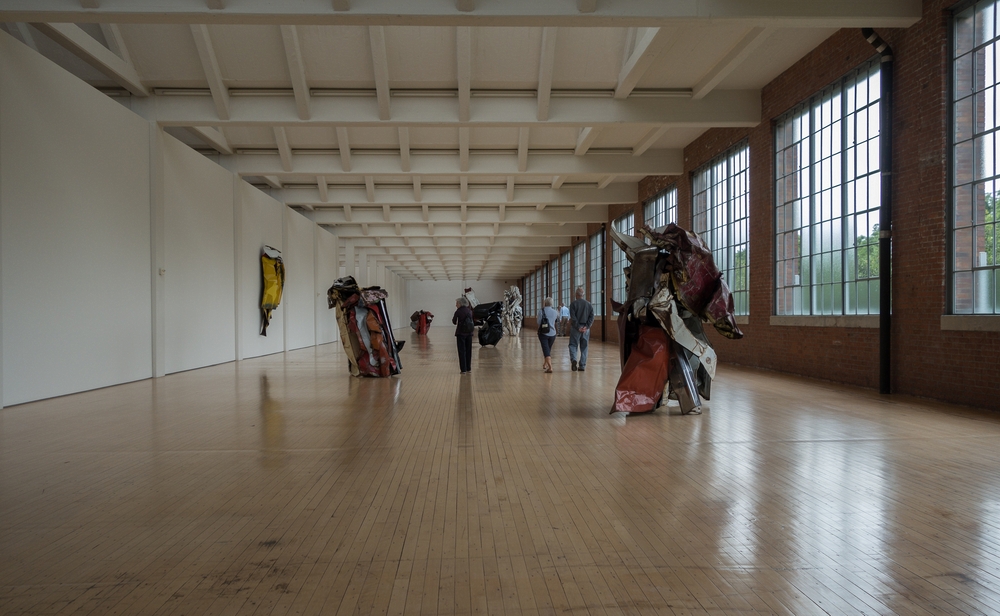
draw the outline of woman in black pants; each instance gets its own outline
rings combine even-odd
[[[461,374],[471,373],[472,341],[474,327],[473,312],[469,305],[469,301],[464,297],[460,297],[456,299],[456,310],[452,320],[456,327],[456,338]]]

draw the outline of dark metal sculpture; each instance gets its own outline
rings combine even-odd
[[[473,315],[475,323],[479,326],[479,341],[482,346],[492,345],[496,346],[503,336],[503,326],[502,317],[504,306],[503,302],[480,303],[473,308]]]
[[[631,264],[626,270],[627,301],[623,304],[611,302],[618,315],[621,360],[623,372],[616,389],[612,412],[649,412],[659,406],[665,397],[677,398],[683,414],[700,413],[702,399],[709,399],[717,362],[716,354],[703,331],[702,322],[709,322],[724,336],[735,340],[743,336],[737,325],[730,291],[714,263],[711,252],[697,235],[672,223],[654,230],[645,225],[640,231],[647,240],[622,235],[611,228],[611,238],[625,253]]]
[[[349,361],[351,374],[355,376],[386,377],[401,373],[401,363],[398,354],[405,342],[395,340],[385,301],[388,294],[384,289],[376,286],[360,289],[353,277],[347,276],[336,280],[328,291],[328,307],[335,310],[342,342]]]

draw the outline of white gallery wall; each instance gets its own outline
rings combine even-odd
[[[282,301],[284,307],[285,349],[290,350],[316,345],[315,318],[315,236],[314,231],[315,223],[290,208],[284,207],[286,247],[283,258],[286,269],[286,278]]]
[[[435,315],[432,327],[443,326],[452,327],[451,319],[455,311],[455,300],[463,294],[465,288],[472,287],[480,304],[503,300],[503,292],[517,282],[498,280],[466,281],[428,281],[406,280],[407,309],[405,313],[405,321],[401,324],[409,327],[409,315],[418,310],[425,310]]]
[[[151,328],[149,123],[66,72],[5,33],[0,33],[0,252],[2,298],[3,404],[8,405],[150,377],[152,373]]]
[[[5,406],[117,384],[182,370],[335,341],[338,331],[333,312],[326,308],[326,290],[339,275],[338,242],[335,236],[68,73],[4,32],[0,32],[0,373],[0,403]],[[288,273],[281,306],[275,311],[266,337],[260,335],[260,249],[265,244],[282,250]],[[369,278],[385,281],[394,326],[404,328],[407,282],[370,262]]]
[[[165,372],[171,373],[235,360],[235,304],[233,184],[232,174],[169,135],[163,135],[164,220]]]

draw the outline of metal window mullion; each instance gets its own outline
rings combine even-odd
[[[809,238],[809,284],[810,296],[809,315],[814,315],[816,299],[815,274],[814,270],[815,264],[813,257],[814,245],[812,233],[815,220],[816,194],[814,151],[816,142],[815,133],[815,104],[816,96],[810,101],[809,112],[809,136],[808,159],[809,181],[809,221],[806,228]]]
[[[841,109],[841,149],[840,153],[841,159],[841,213],[840,217],[841,235],[841,243],[840,256],[842,265],[841,296],[841,314],[846,314],[847,300],[847,280],[846,269],[848,265],[846,261],[847,251],[844,247],[847,241],[847,227],[846,223],[847,213],[847,192],[844,186],[847,175],[847,157],[844,153],[848,138],[847,131],[847,116],[851,114],[847,109],[847,101],[844,94],[847,78],[845,77],[840,83]],[[856,271],[852,278],[856,279]]]

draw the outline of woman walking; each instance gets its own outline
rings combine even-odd
[[[557,312],[552,307],[552,297],[546,297],[543,301],[543,306],[537,317],[537,322],[539,323],[538,336],[541,344],[544,357],[543,368],[544,372],[548,373],[552,373],[551,356],[551,349],[556,336],[556,324],[559,317]]]
[[[456,310],[452,320],[456,327],[455,333],[457,344],[461,374],[471,373],[472,340],[474,329],[474,322],[472,309],[470,308],[468,299],[464,297],[460,297],[456,299]]]

